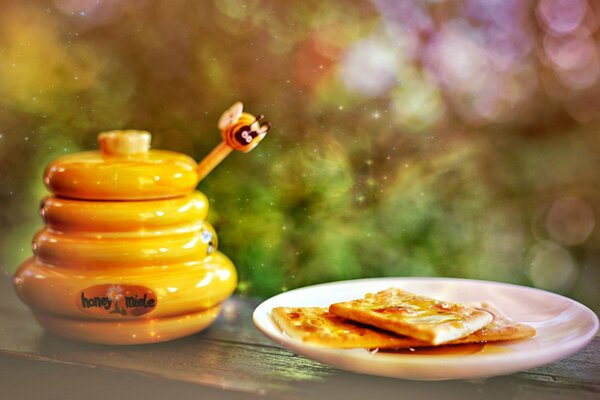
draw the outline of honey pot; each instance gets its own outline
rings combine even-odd
[[[266,136],[268,125],[260,125],[260,118],[242,112],[242,103],[236,103],[218,120],[223,140],[199,165],[186,155],[168,151],[150,150],[150,133],[142,131],[112,131],[99,134],[99,150],[66,155],[50,163],[45,172],[44,183],[53,194],[42,201],[40,210],[45,226],[35,235],[32,246],[34,255],[23,263],[15,274],[14,284],[19,297],[31,308],[36,319],[48,330],[63,336],[84,341],[109,344],[136,344],[166,341],[195,333],[209,326],[218,316],[222,304],[234,291],[237,281],[236,271],[232,262],[217,249],[217,234],[207,221],[208,201],[205,195],[195,190],[197,183],[234,149],[247,153]]]

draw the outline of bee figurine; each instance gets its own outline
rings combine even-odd
[[[256,117],[251,114],[243,112],[243,103],[237,102],[223,113],[218,122],[218,127],[221,131],[223,141],[212,150],[198,165],[198,174],[200,179],[204,178],[207,174],[233,150],[237,150],[246,153],[250,151],[257,146],[260,141],[265,137],[270,127],[270,123],[260,124],[263,118],[262,114]]]
[[[257,118],[248,113],[243,113],[243,103],[237,102],[225,111],[219,120],[218,127],[221,131],[222,137],[224,142],[234,149],[244,152],[249,152],[263,139],[270,127],[268,123],[260,126],[260,122],[264,116],[260,114]]]

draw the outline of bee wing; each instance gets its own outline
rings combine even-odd
[[[218,127],[221,131],[225,129],[237,121],[240,117],[242,113],[243,109],[243,104],[240,102],[236,102],[226,111],[222,114],[218,122]]]

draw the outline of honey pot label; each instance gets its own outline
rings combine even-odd
[[[151,312],[157,306],[157,298],[154,292],[146,287],[135,285],[109,284],[102,284],[89,287],[80,291],[76,301],[78,308],[84,312],[96,315],[106,315],[115,314],[125,316],[140,316]]]

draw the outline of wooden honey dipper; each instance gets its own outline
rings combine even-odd
[[[223,113],[218,122],[218,127],[221,131],[223,141],[216,146],[203,160],[199,162],[197,170],[199,182],[207,175],[225,158],[235,149],[242,152],[247,153],[257,146],[260,141],[265,137],[270,127],[269,122],[260,126],[260,122],[263,118],[262,114],[256,117],[251,114],[243,112],[243,103],[237,102]]]

